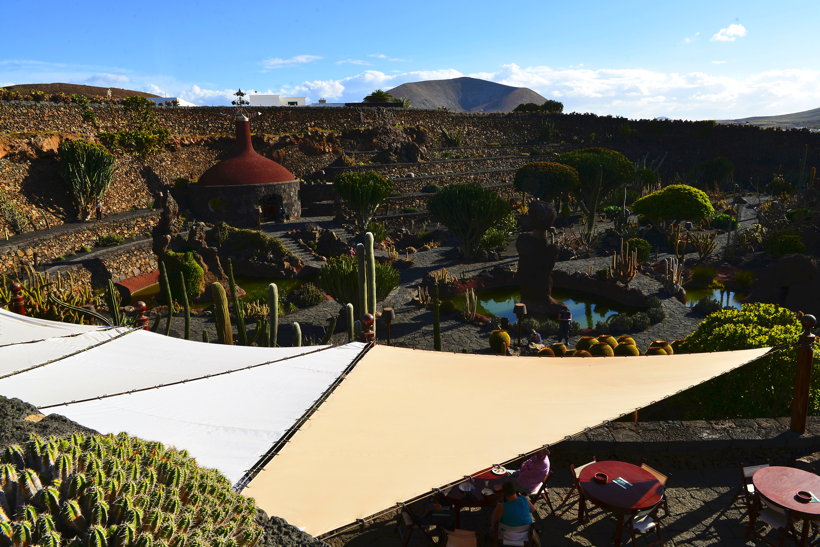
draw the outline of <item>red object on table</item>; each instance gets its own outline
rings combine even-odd
[[[619,514],[615,535],[615,545],[620,545],[624,516],[634,511],[645,510],[657,505],[662,499],[665,491],[664,487],[652,474],[638,466],[625,462],[604,460],[585,466],[579,476],[579,480],[583,496],[579,503],[579,520],[583,519],[585,508],[584,500],[588,499],[594,503],[606,509]],[[624,488],[613,482],[616,478],[622,478],[632,485]],[[607,481],[602,484],[593,478],[598,473],[603,473],[607,475]]]
[[[799,491],[811,492],[815,498],[820,498],[820,476],[809,472],[794,468],[779,466],[769,466],[758,471],[753,475],[752,480],[757,493],[771,503],[791,511],[793,518],[806,521],[820,521],[820,502],[804,503],[797,500],[796,496]],[[806,545],[809,528],[809,523],[804,521],[800,545]]]

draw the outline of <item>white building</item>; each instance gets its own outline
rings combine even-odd
[[[148,100],[154,102],[158,106],[179,106],[192,107],[197,105],[186,100],[178,97],[159,97],[155,98],[149,97]]]
[[[278,107],[281,106],[306,106],[306,97],[282,97],[278,95],[264,94],[249,94],[248,99],[250,102],[250,106],[257,106],[261,107],[268,106]]]

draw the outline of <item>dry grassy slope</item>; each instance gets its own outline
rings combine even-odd
[[[732,120],[724,120],[719,123],[731,123],[748,124],[760,127],[778,127],[786,129],[802,127],[816,129],[820,129],[820,108],[788,114],[773,116],[761,116],[744,118]]]
[[[156,98],[158,95],[137,91],[118,88],[110,88],[75,84],[61,83],[50,83],[46,84],[21,84],[5,86],[6,89],[15,90],[19,92],[27,92],[31,90],[36,90],[51,94],[62,93],[69,95],[74,94],[90,96],[97,96],[106,97],[109,88],[113,98],[123,98],[131,96],[151,97]]]
[[[395,97],[407,98],[413,108],[432,109],[444,107],[452,111],[481,112],[509,112],[521,103],[531,103],[542,104],[547,99],[528,88],[519,88],[473,78],[463,77],[445,80],[435,80],[403,84],[388,91]]]

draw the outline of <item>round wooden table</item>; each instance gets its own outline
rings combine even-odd
[[[472,489],[466,492],[460,489],[459,485],[453,486],[443,498],[454,507],[456,516],[456,524],[460,527],[460,511],[466,507],[485,507],[497,504],[502,499],[500,488],[503,483],[512,480],[512,474],[508,471],[502,475],[498,475],[492,472],[492,468],[488,468],[464,478],[472,485]],[[493,491],[485,495],[485,488]]]
[[[794,518],[803,521],[802,534],[800,545],[806,545],[809,528],[809,521],[815,521],[820,520],[820,502],[802,503],[795,498],[798,491],[804,491],[811,492],[816,499],[820,499],[820,476],[813,473],[790,467],[771,466],[760,469],[753,475],[752,480],[756,492],[770,503],[786,509],[791,512]]]
[[[629,463],[617,461],[600,461],[586,466],[579,475],[579,480],[583,497],[604,508],[618,514],[617,525],[615,536],[615,544],[620,545],[624,516],[635,511],[648,509],[656,505],[662,500],[665,489],[655,476],[638,466]],[[604,483],[596,482],[593,477],[598,473],[605,473],[608,480]],[[620,477],[632,485],[625,488],[612,481]],[[579,520],[583,518],[584,510],[584,499],[579,504]]]

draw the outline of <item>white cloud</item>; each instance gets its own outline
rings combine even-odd
[[[277,58],[271,58],[263,60],[260,63],[264,69],[269,70],[290,67],[295,65],[313,62],[323,58],[319,56],[302,54],[304,55],[298,55],[287,59]]]
[[[378,53],[374,54],[368,54],[368,57],[384,60],[391,62],[407,62],[407,60],[406,59],[390,57],[384,54]]]
[[[693,36],[684,38],[683,41],[684,44],[690,44],[698,40],[700,36],[700,32],[696,32]]]
[[[344,59],[342,60],[336,61],[337,66],[338,65],[348,64],[359,65],[363,65],[367,66],[373,64],[369,62],[364,60],[356,59]]]
[[[725,64],[728,62],[724,60],[713,60],[715,61],[711,61],[711,64],[720,65]]]
[[[747,33],[747,29],[741,24],[732,24],[727,27],[721,29],[710,38],[710,41],[729,42],[733,42],[740,38],[744,37]]]

